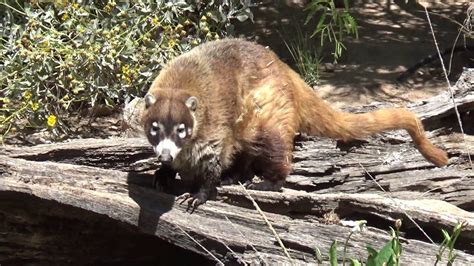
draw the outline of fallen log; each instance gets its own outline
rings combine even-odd
[[[25,225],[18,207],[24,205],[30,206],[28,215],[32,217],[46,215],[36,226],[52,226],[63,220],[81,221],[85,225],[89,224],[91,215],[83,215],[84,211],[96,214],[93,224],[101,224],[113,220],[112,226],[129,234],[151,234],[198,254],[208,255],[190,239],[182,234],[181,229],[197,239],[219,258],[231,262],[238,258],[232,258],[225,246],[229,247],[245,261],[250,262],[260,256],[268,263],[287,260],[260,216],[250,205],[239,186],[227,186],[220,189],[220,201],[210,201],[191,214],[185,212],[185,207],[174,203],[174,197],[134,183],[137,178],[126,172],[51,162],[38,162],[2,157],[0,165],[2,176],[0,183],[0,212],[4,219],[3,225],[7,224],[15,234],[4,232],[6,239],[17,241],[2,246],[13,254],[29,254],[24,259],[41,259],[45,252],[57,259],[71,260],[82,263],[101,262],[101,257],[84,257],[79,251],[63,258],[61,249],[51,249],[60,245],[65,239],[64,235],[43,235],[40,229],[35,236],[17,230]],[[452,228],[459,219],[469,222],[459,240],[468,243],[474,241],[474,215],[446,203],[447,208],[442,213],[431,207],[433,203],[440,204],[440,201],[406,201],[368,194],[355,195],[347,194],[315,194],[299,191],[288,190],[283,193],[250,191],[252,196],[264,210],[268,210],[265,214],[289,249],[294,262],[302,263],[315,262],[313,254],[314,246],[326,251],[334,238],[342,242],[352,229],[333,224],[326,224],[303,214],[316,217],[332,209],[343,217],[351,217],[350,212],[362,215],[378,215],[382,219],[404,218],[404,212],[417,220],[427,230],[441,227]],[[387,233],[371,224],[369,219],[369,230],[355,237],[349,248],[349,256],[357,258],[366,256],[365,244],[380,248],[389,238]],[[420,240],[404,237],[404,256],[415,262],[433,261],[438,247]],[[459,251],[457,261],[461,263],[474,263],[474,255]],[[249,242],[257,249],[258,254],[249,247]],[[44,202],[33,209],[34,202]],[[228,204],[236,201],[245,206]],[[85,227],[78,230],[96,230]],[[35,250],[33,254],[24,251]],[[11,218],[10,213],[18,214]],[[33,238],[35,242],[26,241]],[[162,254],[158,249],[157,254]]]
[[[192,214],[186,213],[183,205],[175,204],[173,195],[157,192],[151,188],[151,180],[158,164],[148,143],[142,138],[88,139],[29,147],[4,146],[0,151],[0,263],[86,264],[119,263],[186,263],[213,264],[215,259],[211,255],[226,263],[290,262],[273,235],[240,186],[224,186],[219,188],[217,199],[209,201]],[[331,140],[302,136],[298,137],[295,147],[294,171],[288,179],[282,192],[248,191],[261,208],[274,227],[295,263],[315,263],[314,248],[318,247],[325,255],[334,239],[343,242],[352,229],[341,225],[338,220],[368,220],[368,231],[355,235],[349,244],[348,257],[367,258],[366,244],[380,249],[389,239],[388,228],[397,219],[402,219],[403,252],[402,261],[425,264],[434,261],[442,237],[440,229],[450,230],[460,221],[468,222],[457,242],[457,264],[474,264],[474,172],[467,156],[474,150],[474,138],[470,135],[460,135],[453,121],[457,121],[451,100],[441,95],[410,107],[421,116],[432,140],[449,153],[450,164],[443,168],[435,168],[422,157],[411,144],[407,133],[396,131],[353,143],[341,143]],[[456,87],[457,102],[465,125],[474,124],[473,116],[469,112],[474,108],[473,71],[467,70]],[[361,111],[371,110],[375,106],[368,106]],[[472,129],[466,128],[465,133],[472,134]]]

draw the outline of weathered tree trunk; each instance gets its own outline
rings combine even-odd
[[[240,186],[221,186],[216,200],[209,201],[191,214],[185,212],[185,207],[174,203],[174,196],[151,189],[151,180],[158,165],[148,144],[143,138],[101,140],[93,139],[76,140],[66,143],[21,147],[4,146],[0,152],[0,264],[37,263],[51,264],[132,263],[215,263],[213,258],[190,238],[193,238],[224,263],[290,262],[273,235]],[[468,70],[461,78],[456,87],[456,97],[467,134],[463,137],[458,132],[452,102],[446,93],[410,107],[423,119],[434,142],[448,151],[451,160],[447,167],[437,168],[425,161],[412,145],[406,133],[397,131],[354,143],[344,144],[331,140],[300,136],[296,143],[294,169],[282,192],[249,191],[275,229],[295,263],[315,263],[314,249],[318,247],[326,255],[332,241],[344,242],[352,229],[341,225],[338,220],[367,220],[368,231],[353,235],[348,247],[348,257],[367,258],[366,244],[379,248],[390,239],[388,231],[395,219],[402,219],[402,263],[433,264],[442,237],[440,228],[450,230],[460,221],[468,222],[457,242],[457,264],[464,265],[474,264],[474,173],[467,154],[474,151],[473,123],[474,95],[474,71]],[[368,106],[361,111],[367,111],[375,106]],[[425,230],[423,234],[415,223]]]

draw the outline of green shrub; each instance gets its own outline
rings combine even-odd
[[[314,45],[314,41],[310,38],[308,34],[304,33],[300,27],[296,27],[293,31],[297,34],[291,39],[287,41],[284,41],[287,48],[291,56],[295,63],[296,67],[298,71],[308,85],[314,85],[318,83],[320,79],[320,67],[322,58],[321,53],[321,47]]]
[[[320,78],[320,66],[323,59],[327,58],[328,48],[332,50],[331,55],[335,64],[346,48],[344,44],[348,36],[353,36],[358,39],[358,33],[356,20],[352,17],[349,11],[349,1],[343,1],[343,8],[336,7],[336,0],[310,0],[305,9],[307,13],[305,23],[307,25],[317,21],[311,34],[307,34],[304,29],[299,26],[292,28],[290,32],[296,32],[295,37],[285,43],[296,65],[298,71],[309,85],[313,85],[318,83]]]
[[[37,1],[24,1],[0,0],[0,53],[0,132],[3,139],[10,131],[31,128],[49,128],[55,134],[68,131],[67,114],[76,113],[102,105],[113,107],[143,93],[160,68],[173,57],[207,40],[217,39],[232,34],[233,22],[253,19],[249,8],[253,3],[249,0],[195,1],[157,1],[152,4],[147,4],[139,0],[122,3],[111,1],[84,1],[80,4],[72,1],[55,1],[48,3]]]
[[[308,4],[306,8],[308,12],[305,24],[308,24],[314,17],[318,17],[318,21],[312,34],[310,37],[319,36],[320,46],[323,47],[327,41],[333,44],[333,50],[332,54],[335,62],[341,57],[342,51],[346,48],[343,42],[347,35],[352,35],[358,38],[358,32],[356,20],[350,15],[349,8],[349,0],[343,0],[343,8],[337,8],[334,0],[311,0]]]

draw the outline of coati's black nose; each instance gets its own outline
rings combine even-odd
[[[173,159],[170,153],[170,150],[168,149],[163,149],[162,153],[161,154],[158,159],[163,163],[165,164],[169,164],[171,163]]]

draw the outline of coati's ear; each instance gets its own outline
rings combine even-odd
[[[186,105],[190,110],[194,112],[196,110],[198,103],[198,101],[196,97],[194,96],[189,97],[186,101]]]
[[[150,94],[146,94],[144,100],[145,98],[145,107],[147,108],[154,104],[156,101],[155,97],[154,96]]]

